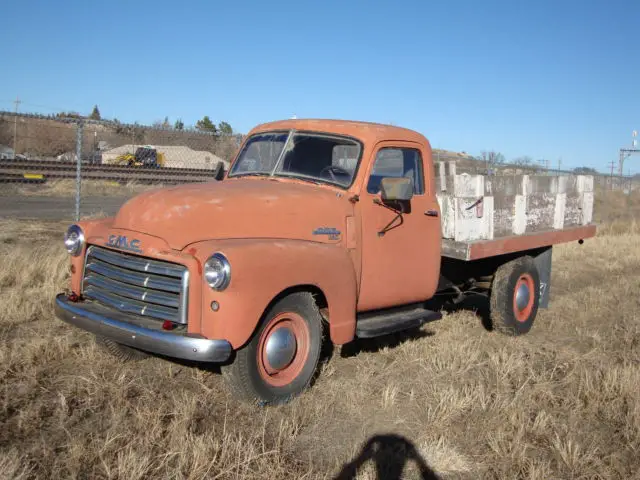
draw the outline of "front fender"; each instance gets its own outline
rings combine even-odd
[[[85,254],[86,254],[87,244],[95,242],[97,236],[107,232],[113,221],[113,217],[99,219],[83,220],[76,222],[72,222],[68,225],[76,224],[82,229],[85,236],[85,243],[79,255],[74,257],[70,257],[71,269],[71,273],[70,284],[71,290],[77,294],[81,294],[81,289],[83,266]]]
[[[302,285],[313,285],[323,292],[328,303],[331,340],[338,345],[346,343],[354,339],[357,289],[356,274],[348,251],[340,246],[297,240],[286,240],[251,239],[247,240],[220,240],[200,242],[189,246],[185,251],[197,258],[201,267],[214,252],[222,252],[228,259],[231,266],[231,282],[223,292],[215,291],[205,284],[200,267],[198,281],[202,282],[202,312],[200,330],[205,337],[227,339],[236,350],[250,339],[269,303],[281,292],[291,287]],[[219,310],[215,313],[210,306],[215,299],[219,304]]]

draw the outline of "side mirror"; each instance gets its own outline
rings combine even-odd
[[[224,179],[225,172],[224,165],[222,161],[219,161],[218,164],[214,170],[214,176],[215,180],[220,181]]]
[[[413,188],[413,179],[406,177],[401,177],[397,178],[391,177],[385,177],[381,179],[380,189],[381,191],[381,197],[383,201],[410,201],[414,193]]]

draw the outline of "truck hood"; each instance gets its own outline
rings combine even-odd
[[[131,199],[122,206],[115,217],[112,226],[162,238],[174,249],[180,250],[192,243],[205,240],[239,238],[280,238],[306,240],[329,243],[338,243],[344,238],[346,217],[352,214],[353,208],[347,197],[347,193],[335,189],[287,179],[239,178],[220,181],[185,185],[146,192]]]

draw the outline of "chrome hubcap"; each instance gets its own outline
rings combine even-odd
[[[268,338],[265,346],[266,360],[271,367],[276,370],[281,370],[290,364],[295,356],[297,344],[294,333],[288,327],[282,327],[275,330]]]
[[[527,306],[529,302],[530,296],[530,292],[528,287],[526,283],[521,283],[516,292],[516,305],[519,310],[524,310]]]

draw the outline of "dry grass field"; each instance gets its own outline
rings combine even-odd
[[[555,248],[550,309],[541,311],[529,336],[510,338],[485,330],[473,311],[455,312],[415,333],[352,345],[333,352],[314,387],[292,404],[265,409],[237,404],[227,393],[217,372],[156,358],[121,365],[95,347],[90,335],[63,324],[52,316],[52,297],[66,285],[67,259],[62,249],[63,224],[0,220],[0,478],[109,478],[128,479],[175,478],[362,479],[395,478],[404,465],[403,478],[640,479],[640,223],[640,200],[615,195],[597,202],[598,219],[603,225],[596,239]]]

